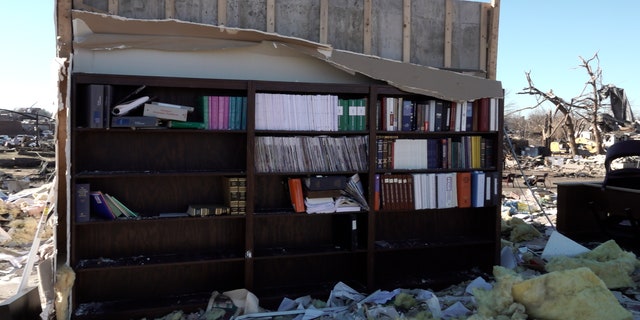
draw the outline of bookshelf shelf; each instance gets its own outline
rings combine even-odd
[[[396,189],[380,189],[379,178],[397,176],[483,173],[492,195],[501,191],[492,185],[500,175],[501,149],[486,148],[482,165],[403,168],[394,167],[378,168],[377,140],[461,140],[472,136],[498,147],[503,136],[499,130],[402,131],[382,130],[385,98],[417,102],[435,99],[408,93],[386,85],[352,85],[324,83],[294,83],[245,80],[206,79],[90,74],[74,74],[71,83],[71,188],[70,258],[77,275],[73,297],[74,319],[119,319],[140,316],[162,316],[183,302],[186,308],[205,308],[210,292],[247,288],[259,297],[262,306],[276,308],[282,298],[310,294],[322,298],[340,281],[362,291],[391,290],[402,285],[427,288],[448,281],[473,268],[489,271],[499,260],[499,205],[490,196],[476,206],[418,207],[414,196],[427,189],[444,190],[443,185],[429,185],[413,194],[407,183]],[[144,86],[138,94],[152,96],[158,101],[195,107],[186,120],[205,123],[208,129],[112,128],[106,120],[101,128],[89,128],[93,85],[105,86],[112,105]],[[294,212],[288,181],[319,176],[348,179],[357,173],[369,208],[358,211],[310,214]],[[88,221],[75,221],[75,214],[83,208],[75,188],[83,185],[110,194],[138,214],[139,218],[103,220],[93,214]],[[242,130],[217,130],[212,127],[210,98],[205,97],[246,97],[245,126]],[[185,213],[194,205],[214,208],[234,202],[237,210],[228,215],[196,217],[159,217],[163,214]],[[266,104],[259,99],[308,99],[312,96],[326,96],[330,105],[278,102]],[[278,116],[295,105],[298,117],[280,127]],[[502,111],[498,104],[492,124],[501,125]],[[302,118],[321,120],[299,127],[294,120]],[[392,194],[397,194],[399,207],[388,207]],[[306,116],[311,108],[319,108],[312,118]],[[344,111],[360,117],[340,118]],[[151,301],[174,301],[164,306]],[[265,144],[276,140],[289,142],[273,145]]]

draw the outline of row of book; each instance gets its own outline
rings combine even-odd
[[[230,209],[229,213],[232,215],[242,215],[246,214],[246,194],[247,182],[246,177],[223,177],[223,185],[225,205]]]
[[[94,217],[109,220],[124,218],[137,218],[139,215],[125,205],[118,199],[114,196],[99,190],[91,190],[90,183],[78,183],[75,187],[75,221],[80,223],[90,221],[92,217]]]
[[[493,166],[494,154],[493,140],[480,136],[461,136],[442,138],[420,139],[400,139],[396,136],[386,136],[376,140],[376,165],[377,169],[452,169],[477,169]]]
[[[255,129],[260,130],[281,130],[304,131],[354,131],[366,129],[366,119],[367,99],[342,99],[334,95],[312,95],[257,93],[255,97]]]
[[[396,97],[383,97],[378,104],[378,113],[377,124],[378,130],[389,131],[410,131],[433,132],[451,131],[456,132],[469,132],[474,131],[478,132],[495,131],[499,130],[499,107],[497,98],[483,98],[472,101],[454,102],[438,99],[432,99],[424,101],[414,101],[409,99]]]
[[[374,190],[375,198],[374,208],[386,210],[409,210],[432,209],[481,207],[497,205],[499,201],[498,191],[500,179],[497,171],[466,171],[464,172],[432,173],[400,174],[375,174]]]
[[[322,136],[258,136],[255,140],[255,167],[258,172],[330,172],[363,171],[368,169],[368,136],[344,136],[340,137]]]
[[[203,129],[212,130],[246,130],[247,112],[247,96],[202,96],[201,101],[203,112]]]

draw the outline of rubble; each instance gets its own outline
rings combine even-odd
[[[378,290],[370,294],[357,292],[343,283],[337,283],[326,300],[308,296],[283,300],[278,310],[267,310],[259,306],[259,297],[244,289],[212,293],[210,302],[206,309],[190,314],[178,310],[157,320],[200,319],[462,319],[474,320],[497,319],[565,319],[569,318],[592,319],[640,319],[639,265],[635,254],[623,250],[612,240],[604,243],[580,245],[554,231],[556,199],[553,184],[557,179],[600,178],[604,173],[602,166],[604,157],[564,157],[561,159],[532,160],[533,167],[525,167],[527,173],[549,172],[551,180],[544,185],[526,185],[519,182],[503,188],[501,265],[494,267],[493,274],[459,283],[438,291],[408,288],[398,288],[391,291]],[[22,277],[29,253],[28,247],[34,239],[37,222],[42,215],[51,184],[17,192],[0,201],[0,266],[2,285]],[[43,301],[43,319],[54,314],[59,319],[67,319],[67,298],[74,281],[74,271],[67,266],[59,266],[55,278],[55,298]],[[49,223],[40,235],[42,241],[37,256],[40,261],[53,257],[55,252],[51,238],[52,227]]]

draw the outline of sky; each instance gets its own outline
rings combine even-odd
[[[581,94],[588,79],[587,71],[581,65],[581,57],[587,60],[597,54],[599,58],[603,85],[610,84],[624,89],[636,117],[640,114],[640,64],[638,57],[640,43],[637,39],[640,28],[640,20],[637,15],[640,10],[640,2],[632,0],[589,1],[579,0],[500,0],[500,13],[497,68],[497,77],[505,90],[505,104],[513,109],[536,105],[534,96],[517,94],[528,86],[525,72],[529,72],[534,85],[542,91],[547,92],[552,89],[555,95],[567,101]],[[547,102],[546,109],[552,109],[551,105]],[[597,68],[597,63],[591,63],[593,68]]]
[[[55,75],[53,66],[56,60],[56,50],[54,12],[54,0],[41,0],[37,1],[0,1],[0,27],[3,45],[0,51],[0,61],[3,61],[3,69],[0,73],[0,109],[11,109],[37,107],[53,112],[57,107],[54,103],[56,95],[56,86]]]
[[[640,32],[640,20],[636,17],[640,9],[640,2],[633,0],[587,1],[580,0],[500,0],[500,7],[497,77],[505,90],[505,104],[513,110],[536,105],[534,96],[517,94],[527,86],[525,72],[530,72],[534,85],[542,91],[552,90],[558,96],[568,100],[581,94],[587,80],[587,73],[580,65],[580,57],[589,59],[598,54],[603,75],[603,84],[611,84],[624,89],[636,114],[640,114],[640,64],[637,57],[640,50],[635,32]],[[0,54],[4,69],[0,74],[0,109],[39,107],[50,111],[55,110],[56,83],[55,78],[56,73],[55,44],[54,0],[34,1],[0,1],[0,23],[4,44]]]

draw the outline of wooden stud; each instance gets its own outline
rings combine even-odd
[[[453,18],[453,0],[446,0],[445,9],[445,18],[444,41],[444,68],[451,68],[452,52],[452,40]]]
[[[175,18],[175,0],[165,0],[165,19],[171,19]]]
[[[73,39],[71,10],[77,5],[75,0],[73,4],[68,1],[55,1],[56,8],[55,13],[57,49],[56,56],[66,61],[59,67],[58,74],[58,101],[56,133],[58,138],[56,142],[58,150],[66,150],[69,137],[67,129],[69,119],[67,115],[69,108],[67,104],[68,100],[69,85],[68,74],[71,70],[69,60],[72,50],[72,43]],[[68,241],[70,241],[70,235],[66,221],[68,215],[67,190],[67,179],[65,170],[56,170],[57,184],[57,193],[56,210],[58,214],[59,223],[56,229],[57,234],[56,239],[59,246],[58,261],[65,261],[69,263],[70,254],[67,250]],[[61,168],[67,164],[67,152],[56,152],[56,167]]]
[[[109,14],[114,15],[118,15],[118,0],[109,0],[108,3],[108,10]]]
[[[83,10],[96,12],[101,13],[110,13],[105,11],[94,7],[90,5],[85,4],[83,0],[73,0],[73,9],[80,10],[80,9]]]
[[[496,79],[497,65],[498,38],[499,28],[500,2],[500,0],[492,0],[491,4],[492,8],[490,12],[490,25],[489,46],[488,53],[487,74],[487,78],[495,80]]]
[[[275,0],[267,0],[266,5],[266,18],[267,22],[266,29],[267,32],[275,32]]]
[[[320,5],[320,20],[319,35],[319,39],[320,43],[327,43],[328,39],[328,0],[321,0]]]
[[[218,8],[218,25],[221,26],[225,26],[227,23],[227,1],[225,0],[218,0],[217,6]]]
[[[479,51],[479,70],[485,71],[485,78],[487,75],[487,60],[488,40],[487,36],[489,29],[488,21],[488,16],[491,9],[489,4],[483,3],[481,7],[480,14],[480,28]]]
[[[411,56],[411,0],[403,0],[403,27],[402,31],[403,35],[402,44],[402,62],[410,62]]]
[[[371,24],[372,6],[372,0],[364,0],[363,14],[364,28],[363,33],[364,31],[363,38],[363,54],[371,54],[371,50],[372,42],[371,44],[372,36]]]

